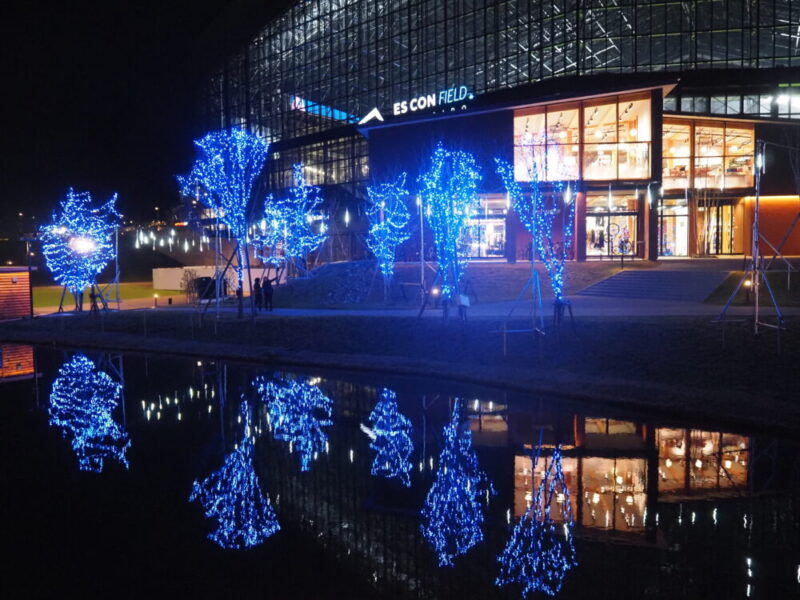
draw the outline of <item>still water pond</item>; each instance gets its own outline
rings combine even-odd
[[[290,372],[277,368],[216,361],[39,349],[2,344],[3,516],[7,597],[50,597],[72,589],[103,597],[252,595],[281,598],[510,598],[555,596],[561,598],[791,598],[800,595],[799,472],[796,443],[757,432],[600,408],[455,383],[336,372]]]

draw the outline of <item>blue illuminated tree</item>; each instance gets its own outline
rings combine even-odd
[[[245,266],[248,262],[248,218],[250,213],[254,184],[266,161],[268,143],[262,138],[239,127],[209,133],[194,142],[197,150],[197,157],[188,176],[178,176],[182,195],[190,197],[196,197],[208,208],[212,210],[225,225],[236,242],[237,264],[237,274],[239,286],[243,286]],[[242,313],[242,302],[240,297],[239,312]]]
[[[571,253],[574,226],[575,204],[572,186],[556,181],[553,185],[552,201],[548,204],[548,195],[541,190],[539,175],[539,166],[533,159],[533,151],[528,151],[529,189],[526,194],[515,178],[513,166],[501,159],[495,159],[497,171],[503,181],[515,211],[523,224],[532,236],[532,258],[537,252],[545,267],[554,294],[557,313],[566,302],[563,297],[565,263]],[[561,241],[555,241],[553,234],[553,226],[558,214],[563,215],[563,227]],[[558,207],[563,198],[564,214]]]
[[[324,429],[332,425],[332,401],[316,386],[310,383],[293,380],[266,380],[259,377],[253,384],[268,408],[269,419],[274,439],[289,442],[290,451],[296,451],[300,459],[301,471],[310,471],[310,464],[326,447],[328,435]]]
[[[443,428],[444,445],[440,455],[434,482],[426,498],[422,511],[422,532],[427,541],[432,545],[438,557],[440,566],[452,566],[454,557],[464,554],[484,538],[482,528],[485,517],[482,499],[488,501],[489,494],[495,494],[493,486],[479,466],[472,442],[471,432],[467,424],[460,422],[459,403],[457,399],[453,407],[451,421]]]
[[[50,223],[39,228],[39,233],[44,257],[48,268],[58,283],[66,287],[75,297],[77,310],[82,308],[82,293],[85,288],[95,284],[97,277],[116,254],[114,233],[120,222],[120,216],[115,207],[117,196],[113,195],[106,203],[98,207],[94,206],[89,192],[77,193],[70,187],[65,199],[61,201],[59,210],[54,212]]]
[[[244,429],[242,438],[236,449],[225,457],[222,467],[200,482],[194,481],[189,501],[199,501],[204,509],[206,517],[216,519],[218,527],[207,536],[222,548],[231,549],[249,548],[261,544],[280,529],[276,514],[268,498],[264,496],[253,464],[254,452],[254,439],[251,433],[250,417],[247,403],[243,401],[240,409],[244,423]]]
[[[81,470],[99,472],[103,470],[106,460],[115,459],[128,469],[126,453],[130,446],[128,435],[114,419],[113,412],[121,402],[122,386],[103,371],[98,370],[93,362],[82,354],[76,354],[60,368],[52,387],[49,410],[49,425],[61,428],[63,437],[70,440]]]
[[[407,228],[410,218],[410,213],[406,204],[405,199],[409,193],[405,188],[406,174],[402,173],[395,182],[381,184],[367,189],[371,204],[367,208],[366,213],[370,223],[370,227],[366,241],[369,248],[375,256],[384,280],[384,296],[388,299],[388,291],[395,268],[397,247],[409,238],[410,233]]]
[[[531,503],[516,525],[506,546],[498,558],[500,573],[496,580],[496,585],[520,584],[524,598],[537,591],[553,596],[560,591],[566,572],[577,565],[573,536],[574,523],[569,490],[565,482],[562,467],[561,449],[557,446],[549,463],[544,457],[543,474],[533,496]],[[552,516],[553,501],[560,503],[562,523],[555,522]],[[536,447],[532,467],[532,473],[538,472],[541,444]]]
[[[380,476],[388,479],[397,478],[406,488],[410,486],[410,472],[412,467],[410,457],[413,451],[413,442],[411,438],[412,424],[399,410],[395,392],[384,388],[381,393],[380,399],[369,416],[372,442],[369,447],[376,451],[371,470],[372,475]]]
[[[289,197],[280,199],[270,196],[266,199],[261,227],[256,232],[256,242],[261,246],[263,259],[274,264],[287,260],[293,262],[297,268],[304,269],[305,258],[322,244],[326,236],[327,218],[319,212],[323,199],[317,186],[309,185],[305,176],[303,164],[294,164],[293,168],[294,186],[289,189]]]
[[[482,177],[474,157],[468,152],[447,150],[440,142],[433,153],[429,170],[422,174],[419,179],[421,186],[420,195],[427,220],[433,234],[442,285],[442,294],[445,299],[449,300],[459,293],[459,287],[464,271],[460,241],[471,214],[478,209],[477,186]]]

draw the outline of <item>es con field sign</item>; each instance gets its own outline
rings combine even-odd
[[[442,90],[437,93],[432,93],[415,97],[408,100],[404,100],[393,103],[393,115],[396,116],[444,105],[473,99],[474,95],[470,93],[467,87],[463,85]]]

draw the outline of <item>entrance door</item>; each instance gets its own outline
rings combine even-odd
[[[688,256],[689,228],[688,203],[685,198],[672,199],[664,198],[661,202],[659,214],[659,256]]]
[[[698,222],[700,234],[700,248],[704,254],[733,254],[741,251],[736,245],[736,231],[735,208],[733,204],[726,203],[713,206],[699,207],[698,216]]]
[[[637,239],[638,201],[635,195],[615,195],[604,194],[587,196],[586,221],[586,253],[587,257],[630,255],[637,255]]]
[[[480,210],[471,216],[462,238],[462,246],[465,256],[472,258],[505,258],[506,224],[506,217],[507,209],[505,197],[493,198],[485,197],[480,199]]]

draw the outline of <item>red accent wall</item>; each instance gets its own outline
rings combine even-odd
[[[800,196],[762,196],[760,202],[760,233],[777,247],[783,239],[789,227],[800,211]],[[743,200],[744,206],[744,228],[743,249],[749,255],[752,236],[752,224],[755,210],[754,198],[748,197]],[[798,222],[782,249],[784,255],[800,255],[800,222]],[[773,250],[766,244],[762,242],[759,250],[766,256],[772,256]]]

